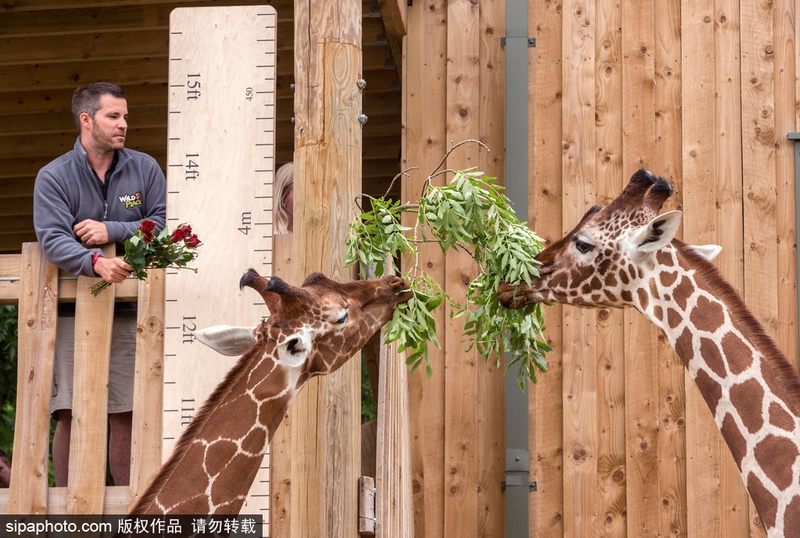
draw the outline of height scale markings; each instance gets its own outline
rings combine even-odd
[[[178,438],[216,385],[234,365],[238,357],[223,357],[195,340],[194,331],[219,324],[253,326],[267,314],[264,303],[251,289],[239,290],[239,278],[251,266],[264,275],[271,275],[273,190],[275,155],[276,12],[272,6],[175,8],[170,18],[169,106],[167,172],[167,222],[170,229],[187,222],[203,243],[192,265],[199,271],[168,270],[166,280],[164,388],[163,459],[168,459]],[[269,458],[267,454],[241,513],[262,514],[267,523],[269,503]]]

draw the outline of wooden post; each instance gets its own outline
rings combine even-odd
[[[355,196],[361,192],[361,99],[358,81],[361,77],[361,2],[354,0],[338,1],[313,0],[295,3],[295,204],[294,248],[298,279],[317,269],[335,280],[350,280],[355,275],[342,269],[344,242]],[[309,381],[292,406],[293,444],[291,534],[299,537],[322,536],[357,537],[357,482],[360,466],[360,361],[352,360],[335,373]]]
[[[58,291],[58,271],[55,265],[48,263],[37,243],[23,243],[22,248],[19,299],[19,312],[17,416],[27,418],[24,427],[16,427],[13,444],[16,448],[9,493],[8,514],[47,514],[47,504],[49,438],[45,432],[49,431],[49,405],[52,383],[53,360],[55,349]]]
[[[138,281],[138,303],[136,365],[134,380],[134,400],[131,457],[130,494],[131,508],[147,487],[154,476],[160,469],[162,458],[162,435],[164,332],[165,286],[165,270],[161,269],[149,270],[148,281]]]
[[[103,514],[107,449],[107,416],[109,361],[114,310],[115,286],[110,286],[96,297],[92,295],[90,288],[99,278],[78,276],[74,337],[74,366],[73,399],[69,467],[68,498],[67,505],[69,514]],[[104,248],[106,257],[112,257],[115,246],[111,244]]]

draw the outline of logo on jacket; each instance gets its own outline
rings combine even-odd
[[[143,201],[141,192],[137,192],[134,194],[127,194],[119,196],[119,201],[124,204],[126,209],[134,208],[142,205]]]

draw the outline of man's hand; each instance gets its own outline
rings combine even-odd
[[[103,245],[108,243],[108,232],[105,223],[89,219],[86,219],[75,225],[73,229],[74,232],[84,245],[89,246]]]
[[[94,263],[94,272],[106,281],[112,283],[122,283],[127,277],[131,275],[133,268],[121,258],[105,258],[101,256]]]

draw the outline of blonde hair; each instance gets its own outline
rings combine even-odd
[[[274,216],[273,218],[274,234],[284,234],[289,233],[288,224],[290,216],[283,204],[285,198],[293,187],[293,162],[288,162],[279,168],[276,173],[274,183]]]

